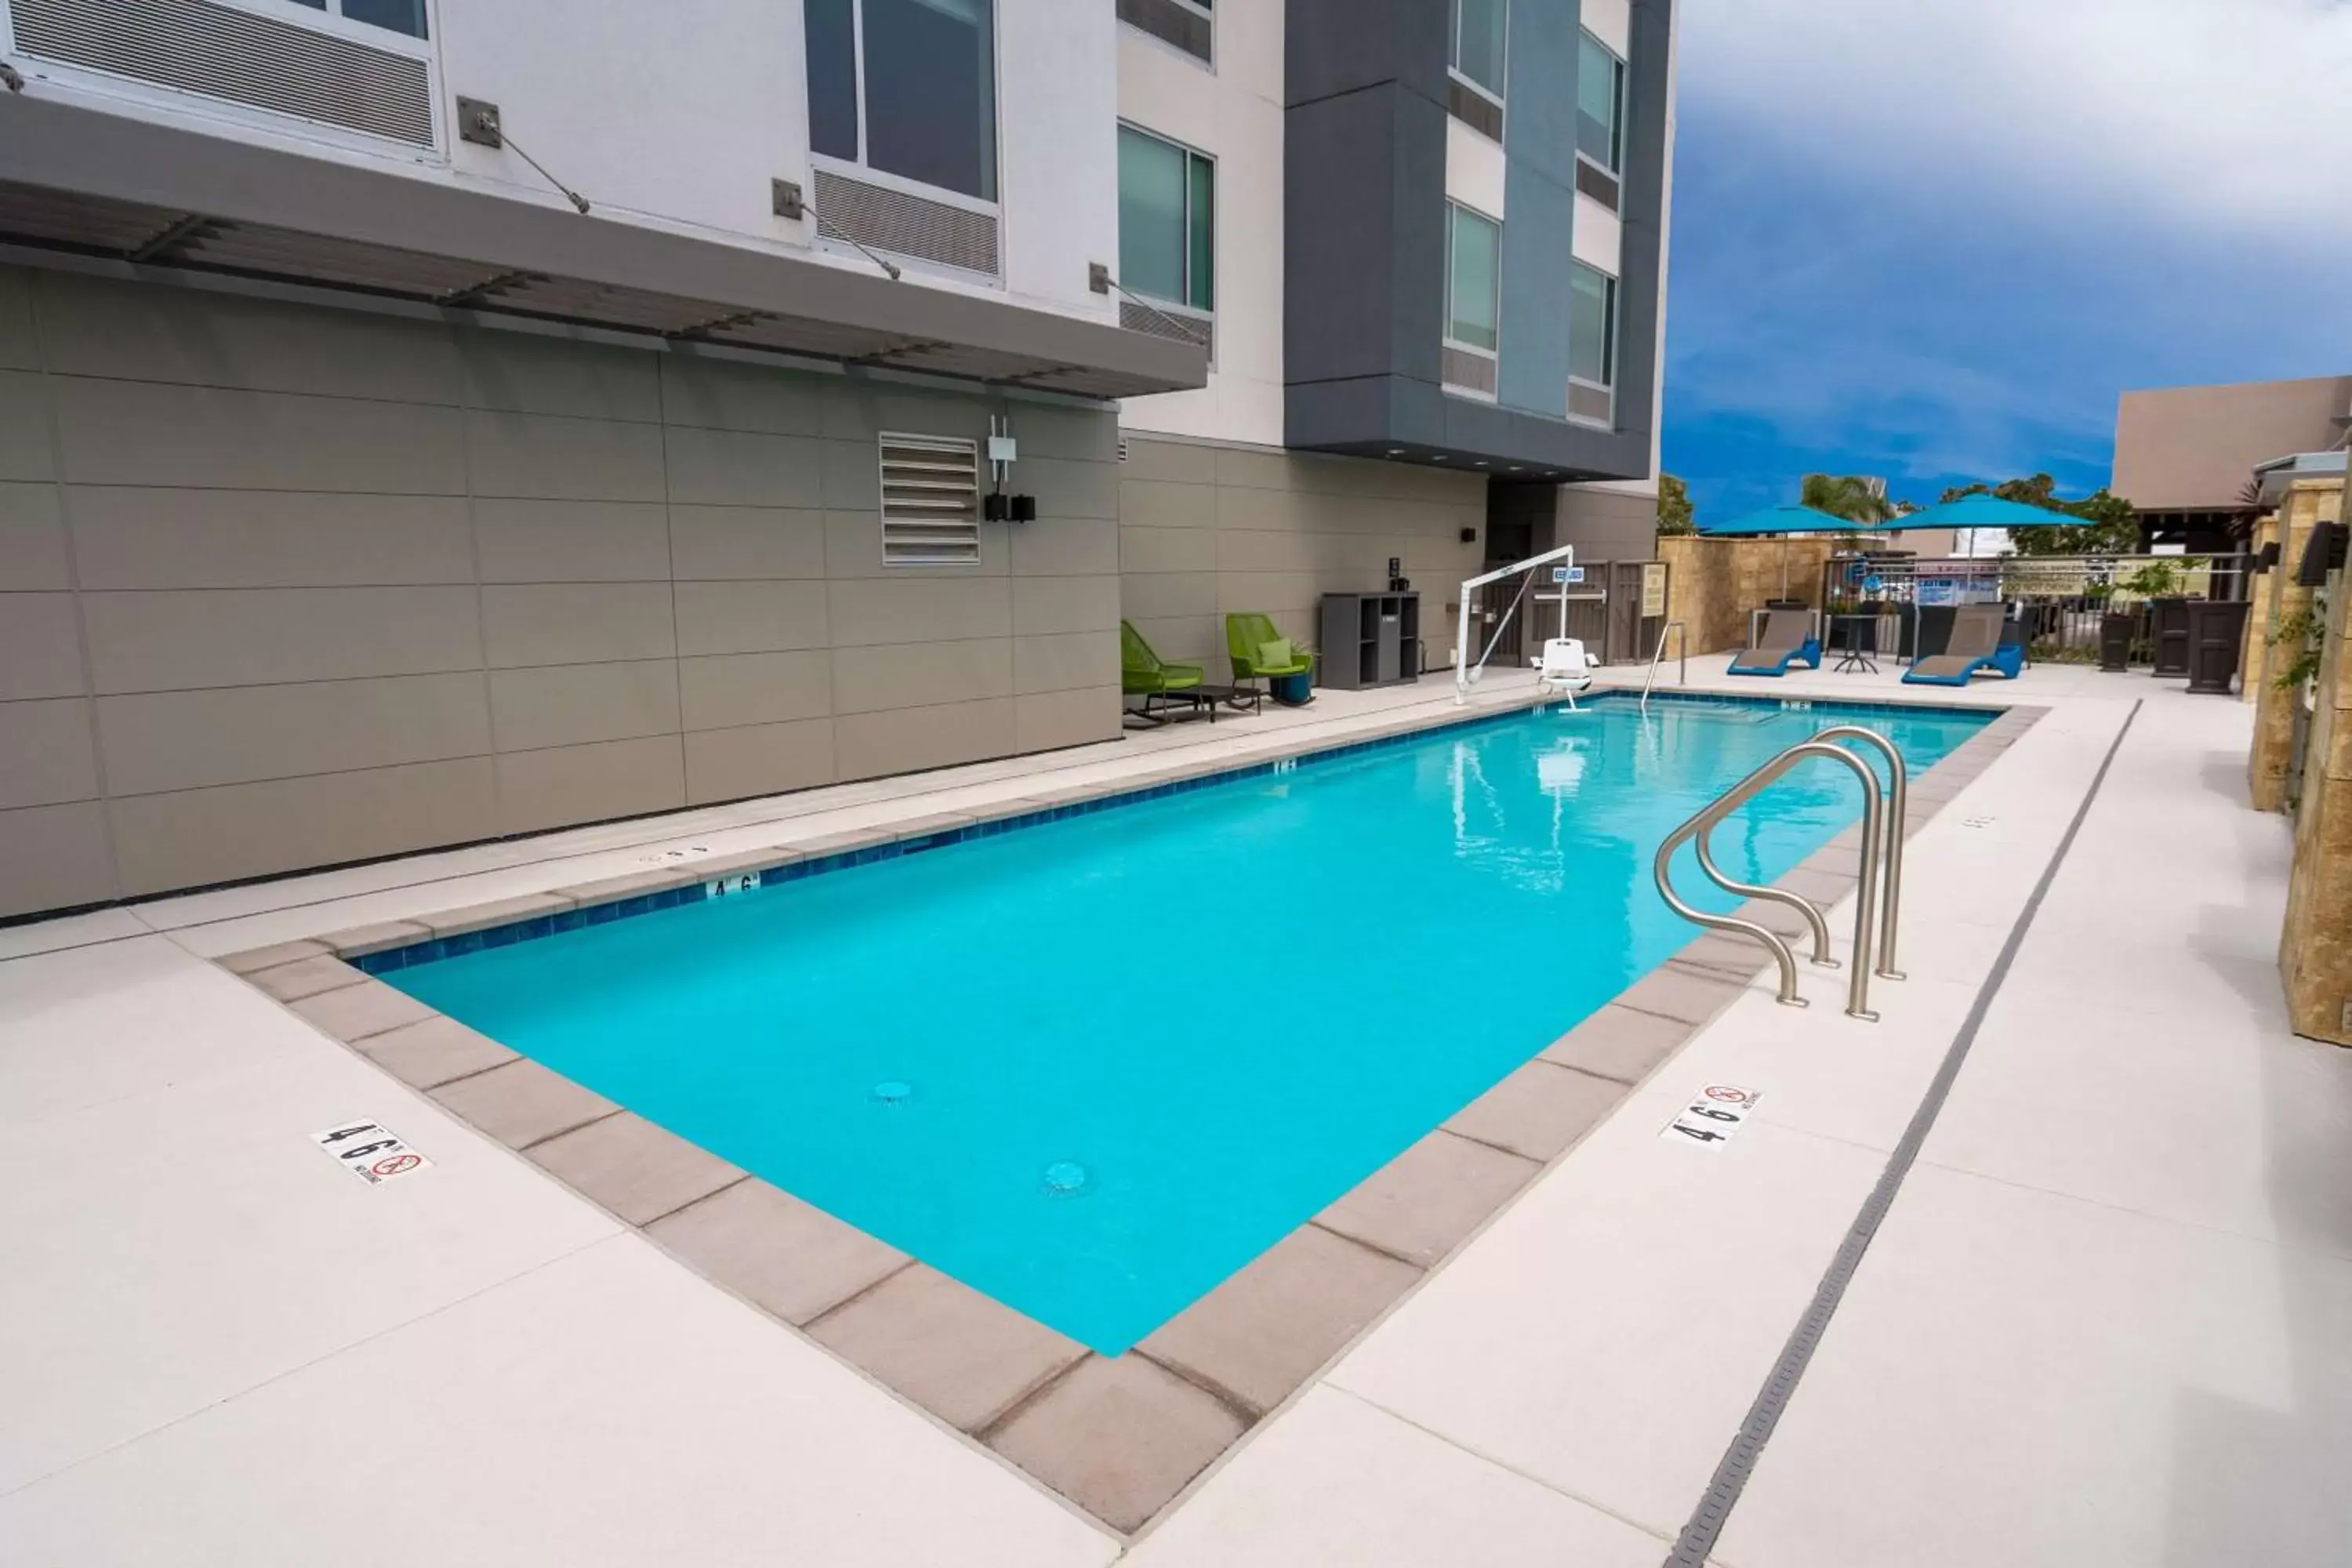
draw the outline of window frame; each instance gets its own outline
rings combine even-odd
[[[1449,78],[1492,104],[1500,112],[1508,113],[1505,90],[1486,87],[1460,67],[1463,16],[1463,0],[1449,0],[1449,32],[1447,67]],[[1507,87],[1510,55],[1511,16],[1510,0],[1498,0],[1504,7],[1503,49],[1499,68]]]
[[[1218,74],[1219,59],[1219,41],[1213,0],[1165,0],[1178,8],[1196,16],[1209,24],[1210,53],[1205,58],[1175,43],[1161,37],[1124,16],[1116,17],[1119,26],[1149,41],[1153,47],[1166,50],[1197,68]]]
[[[1213,328],[1216,319],[1215,285],[1219,264],[1217,205],[1217,156],[1131,121],[1122,118],[1116,123],[1118,134],[1131,133],[1174,151],[1184,158],[1181,182],[1184,207],[1181,269],[1186,300],[1172,300],[1129,282],[1124,252],[1125,235],[1120,236],[1119,287],[1160,310],[1181,320],[1198,321]],[[1191,225],[1193,210],[1193,166],[1196,162],[1209,168],[1211,184],[1207,237],[1209,258],[1209,306],[1203,307],[1191,303],[1194,247]]]
[[[1614,68],[1614,89],[1611,131],[1612,163],[1603,163],[1589,155],[1582,148],[1580,136],[1575,146],[1576,159],[1600,171],[1613,183],[1622,182],[1625,156],[1627,95],[1630,78],[1630,61],[1589,30],[1580,26],[1580,49],[1578,79],[1580,89],[1582,49],[1588,43],[1608,58]],[[1583,107],[1580,99],[1575,105],[1576,116],[1580,123]]]
[[[373,42],[386,36],[425,45],[437,40],[438,26],[434,0],[425,0],[420,8],[426,31],[414,34],[344,15],[344,0],[284,0],[282,5],[236,6],[263,15],[282,16],[289,10],[311,18],[327,16],[356,32],[337,34],[352,37],[358,41]]]
[[[850,0],[857,153],[854,160],[815,150],[813,127],[808,126],[814,94],[808,91],[806,50],[803,61],[803,118],[812,164],[844,175],[992,216],[1000,216],[1003,191],[1003,98],[1001,0],[990,0],[990,79],[992,116],[988,183],[998,194],[994,196],[979,196],[882,169],[871,163],[867,117],[870,100],[866,86],[866,0]]]
[[[1450,196],[1446,200],[1444,288],[1441,337],[1442,346],[1498,363],[1501,331],[1501,276],[1503,261],[1503,221]],[[1489,348],[1457,338],[1453,331],[1456,251],[1455,228],[1458,215],[1466,215],[1492,227],[1495,237],[1491,294],[1494,310],[1496,343]],[[1445,390],[1494,402],[1496,393],[1445,381]]]
[[[1606,427],[1613,428],[1616,385],[1622,345],[1622,289],[1620,277],[1571,257],[1571,279],[1579,268],[1603,280],[1604,293],[1602,360],[1605,380],[1596,381],[1576,373],[1576,347],[1573,336],[1574,312],[1572,296],[1570,318],[1571,329],[1569,383],[1571,388],[1581,387],[1608,395],[1612,413]],[[1571,396],[1569,418],[1586,424],[1601,424],[1590,416],[1574,413]]]

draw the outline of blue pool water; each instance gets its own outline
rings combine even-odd
[[[1818,728],[1863,717],[1924,769],[1987,721],[1979,714],[1675,700],[1641,715],[1623,699],[1601,699],[1580,712],[1528,714],[722,899],[402,969],[384,977],[430,1005],[1024,1313],[1107,1353],[1140,1339],[1518,1066],[1696,934],[1658,900],[1649,864],[1662,836],[1735,779]],[[1719,860],[1732,876],[1771,880],[1859,815],[1860,784],[1841,771],[1812,767],[1776,785],[1717,832]]]

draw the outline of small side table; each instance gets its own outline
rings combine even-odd
[[[1877,674],[1879,668],[1874,660],[1877,626],[1881,617],[1877,613],[1848,613],[1831,616],[1833,645],[1839,641],[1835,627],[1846,627],[1838,662],[1833,666],[1833,672],[1858,670]]]

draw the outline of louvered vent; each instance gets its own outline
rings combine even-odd
[[[998,272],[998,226],[995,217],[818,169],[814,180],[815,208],[822,234],[852,240],[874,249],[994,276]]]
[[[1206,62],[1213,58],[1213,28],[1210,14],[1181,0],[1117,0],[1118,19]]]
[[[1579,158],[1576,168],[1575,182],[1577,190],[1613,211],[1618,210],[1620,199],[1620,184],[1618,180],[1591,163]]]
[[[425,60],[205,0],[12,0],[16,47],[26,54],[429,148],[435,145],[430,74]]]
[[[1503,138],[1503,110],[1501,106],[1459,79],[1449,78],[1447,108],[1451,115],[1497,142]]]
[[[1491,396],[1496,390],[1496,361],[1493,358],[1457,348],[1449,344],[1444,347],[1442,373],[1444,384],[1451,387],[1476,392]]]
[[[886,434],[879,437],[884,565],[977,564],[980,559],[978,447],[973,439]]]
[[[1213,318],[1171,308],[1148,306],[1132,300],[1121,300],[1118,321],[1121,328],[1196,344],[1214,358],[1214,326]]]
[[[1577,418],[1607,425],[1613,423],[1613,394],[1610,389],[1571,381],[1569,388],[1568,407],[1570,415]]]

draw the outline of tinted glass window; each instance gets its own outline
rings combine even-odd
[[[1454,0],[1454,68],[1499,99],[1504,95],[1506,43],[1507,21],[1507,0]]]
[[[1612,173],[1618,173],[1622,148],[1622,115],[1623,64],[1588,33],[1580,37],[1577,97],[1577,143],[1579,152]]]
[[[1139,294],[1176,301],[1185,300],[1186,234],[1184,212],[1186,195],[1186,157],[1182,148],[1123,126],[1118,132],[1120,283]]]
[[[810,138],[813,151],[847,161],[857,160],[857,90],[853,0],[804,0]]]
[[[1189,272],[1187,300],[1194,308],[1206,310],[1213,309],[1214,163],[1210,159],[1195,154],[1189,156],[1189,174],[1187,220]]]
[[[1458,206],[1451,208],[1448,333],[1456,342],[1491,351],[1496,347],[1496,294],[1499,228],[1495,223]]]
[[[428,36],[425,0],[342,0],[341,12],[347,18],[421,38]]]
[[[1570,374],[1574,378],[1601,385],[1613,385],[1616,279],[1580,262],[1572,263],[1570,313]]]
[[[866,163],[874,168],[975,197],[993,200],[996,195],[992,0],[865,0],[864,34]]]

